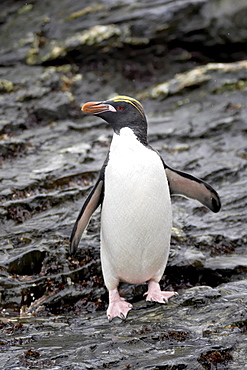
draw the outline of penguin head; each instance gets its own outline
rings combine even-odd
[[[127,96],[117,96],[109,100],[98,102],[88,102],[83,105],[81,109],[83,112],[93,114],[99,116],[112,126],[113,129],[116,134],[120,134],[122,128],[127,127],[131,129],[137,137],[143,144],[147,144],[147,123],[145,115],[142,104],[135,99]]]

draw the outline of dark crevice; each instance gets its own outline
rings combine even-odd
[[[188,61],[199,64],[198,65],[210,62],[227,63],[246,59],[247,43],[231,43],[217,44],[210,46],[208,46],[199,41],[197,42],[188,42],[176,40],[164,44],[162,39],[161,43],[157,43],[157,39],[154,41],[150,41],[147,46],[139,45],[132,46],[125,44],[123,48],[113,48],[106,54],[100,47],[84,47],[68,51],[65,57],[46,61],[41,64],[44,66],[57,66],[70,63],[74,63],[80,66],[85,65],[89,66],[97,61],[97,63],[110,64],[119,64],[124,66],[126,62],[142,63],[145,58],[145,64],[150,62],[158,66],[159,62],[163,65],[167,60],[174,61],[178,63]],[[184,51],[188,52],[187,60],[184,60],[183,55]]]

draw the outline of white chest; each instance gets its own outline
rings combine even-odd
[[[171,223],[171,207],[169,190],[165,172],[162,162],[157,153],[141,144],[130,129],[123,128],[120,135],[114,135],[110,151],[109,161],[105,171],[105,191],[101,219],[101,251],[103,259],[111,259],[113,269],[118,271],[120,279],[131,282],[138,282],[153,274],[166,263],[169,250]]]
[[[115,187],[114,192],[118,193],[118,189],[124,188],[126,189],[131,188],[131,193],[137,191],[139,194],[147,191],[151,193],[153,186],[160,186],[159,181],[166,181],[166,175],[161,161],[157,153],[141,144],[134,135],[131,129],[127,128],[123,128],[120,135],[114,134],[110,150],[109,160],[105,174],[106,186],[114,186],[118,183],[118,187]]]

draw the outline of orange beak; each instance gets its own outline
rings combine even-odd
[[[97,114],[110,111],[111,112],[116,112],[116,110],[113,106],[109,104],[105,104],[104,102],[87,102],[82,106],[81,110],[86,113],[93,114]]]

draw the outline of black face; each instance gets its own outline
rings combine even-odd
[[[90,102],[85,104],[82,108],[84,112],[93,114],[99,116],[111,125],[115,133],[119,134],[122,128],[127,127],[131,128],[137,137],[142,143],[147,144],[147,123],[145,115],[141,104],[136,100],[132,98],[126,97],[117,97],[110,100],[99,102]]]

